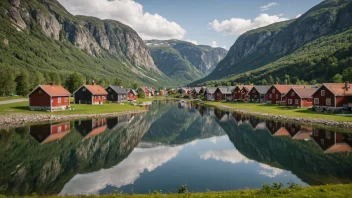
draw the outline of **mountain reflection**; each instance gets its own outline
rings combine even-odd
[[[111,118],[99,118],[50,123],[9,129],[0,131],[0,186],[6,187],[8,194],[26,195],[35,192],[39,194],[88,194],[111,193],[113,189],[129,190],[135,187],[141,192],[158,189],[157,184],[161,188],[175,192],[177,187],[186,181],[194,185],[194,191],[203,191],[211,186],[215,188],[211,190],[228,190],[247,187],[259,187],[264,183],[281,182],[290,179],[302,184],[314,185],[319,184],[350,183],[352,179],[352,158],[348,153],[352,151],[352,135],[336,131],[274,120],[267,120],[257,117],[189,103],[177,103],[165,101],[152,104],[144,114],[132,114]],[[237,179],[242,176],[250,179],[245,181]]]

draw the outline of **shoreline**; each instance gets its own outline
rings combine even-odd
[[[352,122],[343,122],[330,120],[318,119],[303,118],[287,116],[270,114],[266,113],[257,112],[241,109],[231,107],[224,105],[219,105],[200,102],[199,104],[213,107],[230,112],[235,112],[250,115],[261,117],[265,117],[267,119],[272,119],[286,121],[296,122],[302,124],[313,124],[322,126],[333,127],[352,130]],[[352,121],[352,117],[351,120]]]
[[[39,123],[55,121],[62,121],[76,119],[100,118],[103,117],[112,117],[124,115],[129,114],[141,114],[147,112],[147,110],[133,110],[131,111],[125,111],[109,113],[87,114],[77,114],[61,115],[39,114],[31,114],[17,113],[0,115],[0,129],[10,128],[15,127],[19,127],[32,123]]]

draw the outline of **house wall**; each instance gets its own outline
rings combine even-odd
[[[277,104],[277,103],[282,101],[282,95],[273,85],[268,91],[266,95],[267,100],[270,102],[272,103],[270,104]],[[275,90],[274,92],[272,91]]]
[[[54,97],[52,97],[52,106],[53,108],[62,106],[67,107],[65,106],[70,106],[70,97],[66,96],[62,97]],[[62,100],[60,101],[59,102],[59,98]]]
[[[219,89],[217,89],[214,93],[215,96],[215,100],[218,101],[219,101],[225,98],[223,94],[221,93]]]
[[[39,87],[33,92],[32,92],[30,96],[29,97],[29,106],[42,107],[49,107],[50,110],[51,99],[50,101],[50,96]]]
[[[232,95],[233,93],[233,99],[236,100],[240,100],[241,98],[241,91],[239,87],[237,87],[233,90]]]
[[[290,106],[301,107],[302,103],[301,105],[301,99],[296,92],[291,89],[286,95],[285,100],[286,106]],[[291,100],[291,104],[290,102]],[[297,100],[297,104],[296,102]]]
[[[148,97],[152,96],[151,95],[148,89],[146,88],[144,88],[143,91],[145,92],[145,96]]]
[[[88,92],[90,91],[84,87],[81,87],[79,90],[74,93],[74,100],[75,104],[92,104],[92,93]]]
[[[135,95],[130,91],[131,92],[128,92],[127,96],[128,100],[137,100],[137,96]]]
[[[107,95],[94,95],[93,98],[93,104],[101,104],[106,102],[107,100]]]
[[[249,93],[249,91],[245,89],[242,89],[241,94],[241,99],[245,101],[248,101],[249,99],[248,91]]]
[[[324,86],[323,86],[317,90],[313,96],[313,106],[319,107],[335,107],[335,97],[333,93],[328,89]],[[326,98],[327,99],[329,98],[331,99],[331,103],[329,106],[326,102]],[[322,92],[323,89],[325,91],[325,95],[324,96],[321,94]],[[319,103],[317,103],[316,98],[319,99]]]

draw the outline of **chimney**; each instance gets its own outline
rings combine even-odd
[[[345,84],[345,89],[348,90],[349,90],[350,87],[349,82],[350,81],[346,81]]]
[[[92,85],[94,86],[95,85],[95,81],[93,79],[92,81]]]
[[[51,81],[50,86],[53,86],[55,84],[52,82]]]

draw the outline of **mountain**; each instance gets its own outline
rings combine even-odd
[[[220,83],[227,81],[235,83],[257,83],[271,75],[278,78],[279,81],[284,82],[286,73],[293,76],[296,80],[300,78],[306,81],[310,81],[314,80],[319,82],[328,81],[336,74],[347,68],[345,65],[340,67],[331,72],[326,59],[333,58],[336,53],[340,54],[335,62],[343,61],[348,53],[348,49],[351,45],[351,33],[350,29],[352,24],[352,2],[349,0],[327,0],[314,7],[297,19],[277,23],[261,28],[249,31],[240,36],[235,43],[230,49],[228,55],[219,63],[214,71],[208,76],[193,84],[199,84],[209,80],[224,79]],[[328,70],[324,76],[318,75],[314,75],[315,69]]]
[[[133,81],[149,85],[169,85],[176,82],[164,75],[155,65],[148,48],[144,42],[133,29],[117,21],[109,20],[101,20],[97,18],[84,16],[74,16],[55,0],[9,0],[11,1],[0,1],[1,18],[0,35],[1,42],[0,47],[1,53],[0,68],[4,70],[11,71],[18,73],[22,71],[26,71],[31,73],[38,71],[45,75],[55,73],[59,74],[62,79],[70,73],[77,71],[88,77],[95,79],[102,79],[106,80],[119,78],[126,82],[133,83]]]
[[[211,46],[201,45],[196,45],[192,43],[184,41],[176,40],[149,40],[145,42],[151,50],[151,54],[155,63],[158,68],[168,76],[174,79],[178,79],[188,81],[193,81],[201,78],[213,71],[216,66],[227,54],[227,50],[222,48],[212,48]]]

